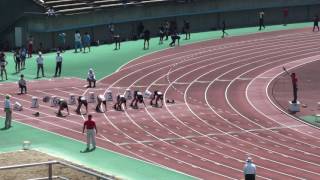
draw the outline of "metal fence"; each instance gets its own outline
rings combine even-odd
[[[70,164],[64,162],[58,161],[49,161],[47,162],[35,163],[16,165],[10,166],[6,166],[0,167],[0,171],[5,170],[19,169],[24,168],[40,166],[47,165],[48,167],[48,177],[46,177],[30,179],[28,180],[42,180],[46,179],[50,180],[57,179],[68,180],[68,178],[61,176],[57,176],[53,175],[53,166],[59,164],[81,172],[94,177],[98,180],[114,180],[116,179],[112,176],[102,175],[86,169]]]

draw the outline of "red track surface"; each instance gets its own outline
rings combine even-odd
[[[305,29],[296,30],[265,33],[205,42],[171,49],[149,55],[141,58],[128,64],[111,76],[107,77],[98,83],[98,89],[83,89],[84,81],[75,79],[55,79],[52,83],[32,82],[29,95],[13,97],[26,107],[30,106],[31,96],[55,95],[66,98],[72,93],[77,95],[86,94],[90,91],[100,94],[105,93],[107,89],[111,89],[114,93],[123,93],[126,88],[145,90],[159,90],[165,93],[165,98],[175,99],[176,104],[165,104],[163,108],[154,108],[150,106],[136,110],[128,108],[125,112],[112,111],[110,102],[108,111],[104,114],[93,114],[100,130],[98,145],[105,148],[147,161],[169,167],[201,179],[241,179],[244,161],[249,154],[258,166],[258,179],[320,179],[320,131],[293,118],[280,109],[272,102],[268,88],[270,83],[281,74],[283,64],[289,69],[320,59],[320,50],[317,40],[320,34],[312,33]],[[75,139],[84,140],[81,130],[83,120],[80,116],[73,114],[65,118],[54,117],[56,109],[42,103],[40,109],[25,108],[23,113],[15,112],[14,116],[19,121],[40,128],[55,132]],[[16,85],[5,85],[3,93],[16,92]],[[39,118],[31,117],[34,111],[39,111],[43,116]],[[90,105],[91,111],[95,105]]]

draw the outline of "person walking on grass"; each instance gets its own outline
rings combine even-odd
[[[60,78],[62,66],[63,57],[62,59],[61,52],[59,51],[57,52],[56,61],[56,66],[55,73],[54,77],[55,77],[59,76]]]
[[[316,14],[313,20],[314,23],[313,28],[313,33],[317,27],[317,31],[319,31],[319,24],[318,26],[319,22],[319,16],[317,15]]]
[[[251,158],[249,157],[248,157],[244,166],[243,172],[244,174],[245,180],[255,180],[256,172],[256,165],[253,163]]]
[[[86,151],[90,151],[90,145],[94,146],[93,147],[92,151],[93,150],[95,150],[96,146],[96,144],[95,137],[98,132],[95,121],[92,120],[92,116],[90,113],[88,116],[88,120],[84,122],[83,127],[83,134],[86,129],[87,139],[87,146]]]
[[[185,40],[187,40],[191,38],[190,27],[190,23],[188,21],[184,20],[183,31],[185,34]]]
[[[262,12],[259,12],[259,31],[263,30],[262,29],[263,26],[263,29],[265,29],[264,18],[265,14],[264,11],[260,11]]]
[[[83,53],[86,53],[86,48],[88,48],[88,52],[92,51],[91,50],[91,38],[89,34],[88,33],[87,31],[83,37],[83,41],[84,51]]]
[[[226,31],[226,23],[224,19],[222,22],[222,38],[226,37],[225,36],[225,35],[229,35]]]
[[[25,62],[27,54],[27,51],[25,47],[22,47],[20,50],[19,55],[20,53],[20,59],[21,65],[20,66],[20,70],[25,69]]]
[[[19,48],[15,50],[13,58],[14,58],[15,66],[16,73],[19,73],[20,71],[21,60],[20,57],[20,49]]]
[[[144,36],[144,50],[149,49],[150,34],[150,31],[147,29],[146,29],[143,34]]]
[[[11,127],[12,113],[10,98],[10,96],[8,95],[6,95],[4,103],[5,119],[5,127],[3,128],[8,129]]]
[[[38,56],[36,60],[37,64],[37,78],[39,78],[39,73],[41,69],[42,75],[42,77],[45,77],[44,73],[44,69],[43,65],[44,61],[43,63],[44,60],[42,56],[42,52],[40,52],[39,51]]]
[[[3,80],[3,74],[5,74],[5,79],[8,80],[7,76],[6,67],[6,65],[9,63],[4,59],[6,58],[4,53],[2,51],[0,54],[0,72],[2,82]]]

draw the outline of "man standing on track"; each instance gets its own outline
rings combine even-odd
[[[39,55],[36,60],[37,64],[37,78],[39,78],[39,72],[41,68],[42,73],[42,77],[46,77],[44,75],[44,71],[43,62],[44,60],[42,56],[42,52],[39,52]]]
[[[98,132],[96,126],[95,122],[92,119],[92,115],[90,115],[92,114],[88,115],[88,120],[84,122],[83,129],[83,134],[86,128],[87,132],[87,147],[86,151],[90,151],[90,144],[92,144],[93,148],[92,150],[95,150],[96,146],[96,144],[95,137]]]
[[[61,55],[60,51],[57,52],[56,61],[56,66],[55,73],[54,77],[55,77],[59,76],[60,78],[62,66],[62,61],[63,59]]]
[[[11,127],[12,111],[11,107],[10,96],[8,95],[6,95],[4,103],[4,110],[6,115],[5,122],[5,129],[9,129]]]
[[[253,163],[251,158],[249,156],[246,161],[246,164],[245,164],[243,172],[244,172],[245,180],[255,180],[256,172],[256,165]]]
[[[297,103],[297,90],[298,92],[297,82],[298,80],[295,73],[291,73],[291,77],[293,88],[293,95],[294,99],[293,99],[292,103]]]

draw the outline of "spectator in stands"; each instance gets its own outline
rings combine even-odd
[[[86,128],[87,132],[87,147],[86,151],[90,151],[90,145],[91,143],[93,147],[93,151],[96,147],[96,144],[95,137],[98,132],[95,121],[92,120],[92,116],[90,113],[88,116],[88,120],[84,122],[83,127],[83,134]]]
[[[19,54],[20,54],[21,65],[20,66],[21,69],[25,69],[25,62],[27,54],[27,51],[25,47],[22,47],[20,50]]]
[[[61,52],[59,51],[57,52],[56,61],[56,66],[55,73],[54,77],[55,77],[59,76],[60,78],[62,66],[63,57],[61,56]]]
[[[150,34],[150,31],[147,29],[146,29],[143,34],[145,35],[143,35],[144,37],[144,50],[149,49]]]
[[[318,26],[319,22],[319,16],[317,15],[315,15],[313,21],[314,22],[313,29],[313,33],[315,30],[316,27],[319,32],[319,24]]]
[[[4,116],[6,116],[5,121],[5,127],[3,128],[8,129],[11,127],[12,114],[12,111],[10,99],[10,95],[6,95],[4,103],[4,110],[6,115]]]
[[[284,8],[283,11],[283,25],[286,26],[287,24],[288,19],[288,15],[289,11],[288,8]]]
[[[28,58],[31,58],[32,56],[33,50],[33,46],[34,40],[32,36],[29,36],[28,41]]]
[[[160,36],[159,44],[163,44],[163,39],[165,35],[165,29],[163,25],[161,24],[160,28],[159,29],[159,38]]]
[[[75,53],[79,52],[77,51],[79,47],[80,51],[82,51],[82,46],[81,35],[79,31],[76,31],[75,36]]]
[[[264,18],[265,14],[263,10],[259,12],[259,31],[262,30],[262,26],[264,30],[265,29]]]
[[[60,52],[64,52],[66,48],[66,33],[62,32],[63,33],[59,33],[58,37],[59,41],[59,50]]]
[[[96,85],[96,79],[95,74],[92,68],[90,68],[88,72],[87,80],[89,84],[87,87],[89,88],[93,87],[94,88]],[[93,86],[92,85],[93,82]]]
[[[229,35],[226,31],[226,23],[224,19],[222,22],[222,37],[223,39],[225,35]]]
[[[40,69],[42,73],[42,77],[45,77],[44,73],[44,69],[43,65],[44,63],[44,59],[42,55],[42,54],[41,50],[38,54],[38,56],[36,60],[37,64],[37,78],[39,78],[39,73]]]
[[[256,172],[256,165],[253,163],[251,158],[249,157],[248,157],[244,166],[243,173],[244,171],[245,180],[255,180]]]
[[[26,82],[24,78],[24,76],[22,73],[20,76],[20,80],[18,82],[19,87],[20,91],[20,94],[25,94],[23,93],[27,94],[27,86]]]
[[[20,68],[21,62],[20,56],[19,52],[20,54],[20,50],[21,49],[17,48],[14,53],[13,59],[14,57],[15,67],[16,73],[19,73],[20,72]]]
[[[83,38],[84,52],[83,52],[84,54],[87,46],[88,49],[90,53],[91,42],[91,38],[89,34],[87,33],[89,32],[86,32]]]
[[[115,49],[113,50],[119,50],[117,49],[121,50],[120,49],[121,44],[119,43],[121,43],[120,36],[119,34],[115,34],[113,37],[113,40],[115,44]]]
[[[8,80],[7,76],[6,67],[6,66],[8,63],[5,58],[7,57],[5,55],[2,51],[0,54],[0,72],[2,82],[3,80],[3,74],[5,74],[5,79]]]
[[[185,40],[187,40],[191,38],[190,35],[191,37],[190,28],[190,23],[188,21],[184,20],[183,31],[185,34]]]

